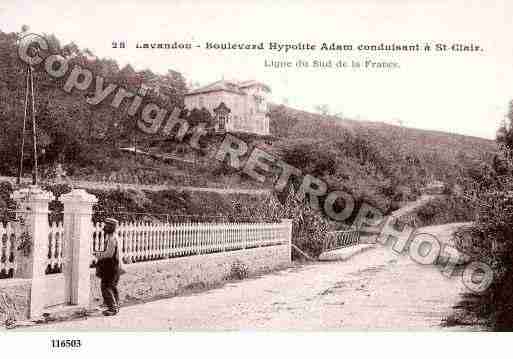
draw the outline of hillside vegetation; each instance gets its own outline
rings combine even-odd
[[[478,138],[319,115],[292,109],[284,106],[272,105],[269,112],[272,136],[267,138],[237,134],[251,145],[263,148],[304,172],[324,179],[331,189],[342,189],[354,194],[358,201],[366,201],[386,211],[393,210],[403,201],[413,199],[426,182],[436,179],[452,184],[468,173],[467,168],[489,159],[495,151],[494,142]],[[66,76],[59,80],[50,79],[43,71],[36,71],[36,100],[38,131],[38,157],[42,174],[49,173],[56,162],[62,163],[69,176],[81,179],[137,183],[256,188],[271,185],[271,181],[262,185],[254,181],[242,173],[212,159],[212,155],[222,140],[221,136],[212,135],[202,139],[203,150],[192,149],[185,141],[181,143],[173,138],[146,135],[137,130],[135,124],[137,116],[130,117],[123,106],[117,109],[110,107],[111,98],[96,106],[89,105],[85,100],[93,90],[66,92],[61,89]],[[129,65],[121,68],[114,59],[98,58],[88,50],[82,50],[75,44],[62,44],[54,35],[47,35],[52,51],[70,59],[70,69],[77,64],[103,76],[107,83],[117,84],[135,92],[143,84],[149,84],[160,91],[150,91],[145,99],[169,110],[176,106],[183,107],[183,95],[187,91],[186,80],[178,71],[171,69],[165,74],[154,73],[150,70],[136,71]],[[23,116],[24,65],[18,58],[16,48],[17,34],[0,32],[0,119],[2,126],[0,133],[0,175],[16,175],[19,143]],[[196,165],[190,166],[175,162],[170,163],[123,153],[118,149],[135,145],[142,150],[162,154],[169,153],[196,161]],[[208,115],[201,111],[184,114],[190,122],[212,121]],[[25,157],[25,169],[30,170],[32,154],[28,150]],[[26,138],[27,150],[31,145],[31,139]]]
[[[278,138],[273,145],[274,150],[287,162],[309,173],[324,179],[330,187],[347,190],[358,198],[375,205],[387,212],[396,208],[400,202],[412,199],[419,194],[419,189],[434,179],[444,181],[450,189],[455,183],[462,182],[476,166],[482,163],[490,162],[496,151],[496,145],[494,141],[468,136],[408,128],[380,123],[359,121],[315,114],[275,105],[270,112],[272,129]]]

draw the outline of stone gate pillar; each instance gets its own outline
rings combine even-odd
[[[17,253],[17,257],[18,267],[16,273],[16,277],[27,278],[32,278],[30,296],[29,317],[34,318],[40,316],[45,306],[46,290],[45,272],[47,264],[49,225],[49,220],[48,216],[49,210],[48,205],[54,198],[53,194],[43,190],[37,186],[30,186],[14,192],[10,197],[17,203],[18,209],[22,212],[21,215],[24,219],[28,235],[25,249]]]
[[[92,233],[93,229],[92,222],[92,206],[97,202],[97,198],[82,189],[75,189],[70,192],[61,196],[60,200],[64,205],[64,236],[66,243],[64,250],[64,255],[65,263],[63,267],[63,271],[65,280],[65,301],[70,304],[81,306],[85,308],[89,306],[90,290],[90,271],[91,253]]]

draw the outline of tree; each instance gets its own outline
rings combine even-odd
[[[195,108],[190,111],[188,111],[185,117],[190,126],[196,126],[202,123],[205,123],[207,127],[209,127],[213,126],[215,122],[213,117],[209,111],[205,108],[199,109]]]
[[[499,143],[504,145],[508,150],[513,150],[513,100],[509,101],[508,111],[506,117],[503,121],[499,129],[498,129],[496,138]]]
[[[63,158],[64,163],[72,172],[82,167],[90,167],[95,170],[104,170],[100,160],[110,161],[109,157],[123,141],[132,138],[136,116],[130,117],[126,111],[130,101],[124,101],[118,110],[113,108],[109,99],[95,106],[89,105],[85,99],[94,94],[95,86],[94,81],[87,91],[74,90],[71,94],[61,91],[67,76],[57,79],[52,78],[44,71],[35,71],[35,95],[36,120],[38,128],[38,146],[43,154],[40,159],[41,166],[50,165],[59,158]],[[23,27],[22,32],[12,33],[0,32],[0,100],[0,121],[2,125],[0,129],[0,174],[15,175],[18,163],[18,149],[20,145],[27,66],[19,58],[17,52],[17,43],[23,32],[27,32],[29,27]],[[97,75],[105,77],[105,84],[112,83],[134,92],[138,90],[142,83],[149,81],[161,86],[169,99],[161,98],[150,92],[145,96],[144,103],[154,102],[170,111],[176,106],[183,103],[183,95],[186,91],[185,80],[180,73],[170,70],[164,75],[158,75],[149,70],[137,72],[129,63],[121,69],[116,61],[112,59],[98,58],[91,50],[80,49],[78,45],[72,42],[62,46],[58,38],[51,34],[44,34],[50,45],[49,53],[58,53],[68,59],[70,69],[77,65],[92,71],[95,79]],[[31,151],[27,151],[27,171],[30,170]],[[31,140],[28,135],[25,145],[29,148]],[[138,137],[145,138],[143,134],[137,133]]]

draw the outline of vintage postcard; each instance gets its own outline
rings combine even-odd
[[[4,0],[0,5],[0,329],[9,335],[52,333],[46,343],[50,351],[79,351],[84,342],[80,332],[156,332],[336,332],[341,339],[349,332],[498,332],[513,330],[513,46],[513,4],[507,1],[449,0],[246,1],[116,1]]]

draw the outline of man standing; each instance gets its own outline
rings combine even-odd
[[[117,229],[119,222],[112,218],[107,218],[105,221],[104,231],[105,249],[103,252],[96,252],[95,255],[98,260],[96,266],[96,274],[101,280],[101,291],[104,302],[108,309],[102,313],[106,316],[111,316],[116,315],[119,311],[119,295],[117,287],[121,272],[121,260],[118,246]]]

